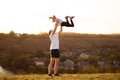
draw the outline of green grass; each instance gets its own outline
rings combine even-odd
[[[55,76],[51,77],[46,74],[36,74],[22,75],[18,75],[4,76],[0,76],[0,80],[120,80],[120,73],[107,73],[103,74],[61,74],[63,75],[56,77],[58,76]]]

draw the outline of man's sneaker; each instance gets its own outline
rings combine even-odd
[[[61,76],[59,75],[61,74],[58,73],[54,74],[54,76]]]
[[[48,76],[52,76],[51,72],[49,75],[48,73]]]

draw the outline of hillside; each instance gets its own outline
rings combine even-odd
[[[88,49],[99,48],[120,48],[120,35],[116,35],[112,34],[111,35],[107,35],[97,34],[99,35],[93,34],[85,34],[69,33],[64,33],[60,35],[60,47],[61,49],[66,51],[67,50],[72,50],[70,49],[75,50]],[[27,50],[31,52],[31,51],[35,51],[39,50],[44,51],[49,50],[50,41],[48,35],[48,34],[37,35],[33,35],[21,34],[22,35],[18,37],[16,36],[12,37],[8,35],[6,35],[0,34],[0,46],[1,44],[0,48],[8,48],[8,49],[17,46],[15,47],[19,47],[23,50]]]
[[[110,72],[120,72],[120,34],[110,34],[106,35],[100,34],[88,34],[68,33],[62,33],[60,36],[60,60],[60,72],[65,73],[96,73],[101,72],[99,73]],[[32,34],[21,34],[13,33],[13,32],[8,34],[0,33],[0,65],[4,68],[15,73],[47,73],[47,67],[49,63],[49,57],[50,59],[49,53],[50,55],[49,51],[50,41],[47,33],[43,33],[38,35]],[[43,64],[38,65],[36,64],[40,62]]]

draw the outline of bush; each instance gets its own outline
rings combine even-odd
[[[104,70],[106,70],[104,71],[108,73],[112,72],[112,67],[110,65],[106,64]]]
[[[91,65],[89,66],[83,67],[82,70],[83,73],[98,73],[100,71],[98,69]]]
[[[21,69],[27,71],[28,67],[29,67],[30,61],[28,57],[24,56],[18,56],[20,57],[16,57],[12,62],[12,68],[15,69]]]
[[[31,73],[36,73],[37,71],[37,67],[32,65],[31,64],[28,68],[28,72]]]
[[[48,71],[48,67],[45,66],[43,67],[38,68],[37,72],[39,73],[43,73],[41,74],[45,73],[45,75]]]

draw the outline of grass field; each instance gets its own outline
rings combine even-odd
[[[18,75],[4,76],[0,76],[0,80],[120,80],[120,73],[107,73],[103,74],[63,74],[60,76],[55,76],[51,77],[46,74],[36,74],[22,75]]]

